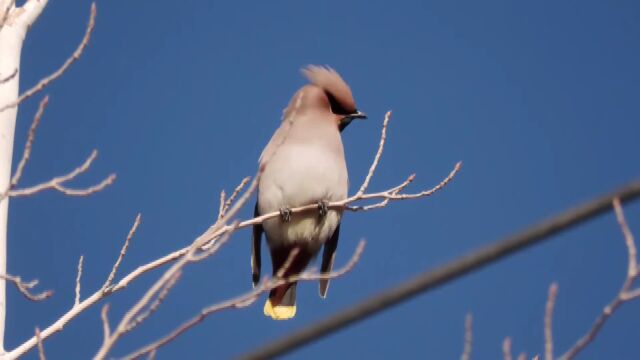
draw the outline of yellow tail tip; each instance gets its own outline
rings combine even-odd
[[[291,306],[287,306],[279,305],[273,307],[269,298],[264,305],[264,314],[270,317],[275,320],[286,320],[290,319],[294,317],[296,313],[296,305]]]

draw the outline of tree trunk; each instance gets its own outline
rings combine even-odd
[[[17,100],[19,92],[20,58],[23,41],[27,31],[46,5],[47,0],[30,0],[21,7],[16,8],[13,0],[0,0],[0,108]],[[10,185],[15,126],[18,107],[15,106],[0,112],[0,191],[5,192]],[[7,262],[7,230],[9,197],[0,201],[0,274],[6,274]],[[0,354],[5,352],[4,340],[6,311],[6,280],[0,280]]]

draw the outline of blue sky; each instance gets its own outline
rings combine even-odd
[[[350,84],[359,106],[370,119],[350,126],[343,136],[353,192],[360,185],[375,151],[384,112],[394,110],[387,147],[370,189],[377,190],[396,185],[412,172],[418,173],[411,190],[434,186],[461,159],[464,168],[452,184],[432,198],[393,204],[379,211],[345,215],[337,263],[344,264],[362,236],[369,242],[356,270],[332,284],[327,300],[318,299],[315,282],[300,285],[298,315],[292,322],[273,322],[262,315],[262,299],[250,308],[219,313],[158,353],[159,358],[229,358],[316,321],[395,284],[638,177],[640,10],[637,1],[491,2],[353,1],[296,2],[120,1],[99,2],[96,30],[85,55],[57,82],[45,91],[52,95],[22,185],[34,184],[78,165],[95,147],[101,152],[91,171],[76,182],[88,186],[114,171],[119,177],[110,189],[89,198],[69,198],[53,192],[11,200],[8,272],[40,280],[43,288],[56,290],[54,297],[42,303],[29,303],[9,287],[7,347],[12,348],[33,334],[34,326],[46,327],[72,305],[77,257],[85,255],[83,295],[94,292],[105,279],[137,212],[142,212],[142,225],[121,268],[121,274],[187,244],[213,221],[220,189],[231,189],[245,176],[255,173],[258,156],[279,122],[282,109],[304,80],[298,70],[306,64],[328,64],[337,69]],[[514,352],[543,352],[543,315],[548,285],[555,280],[560,284],[554,327],[557,356],[584,333],[605,304],[616,294],[626,273],[626,250],[614,217],[610,214],[410,301],[295,352],[289,358],[322,359],[329,355],[338,357],[458,359],[463,347],[464,314],[474,313],[474,359],[500,358],[503,337],[512,336]],[[125,337],[110,355],[120,356],[168,332],[204,306],[250,290],[250,231],[242,230],[215,257],[190,267],[160,311],[147,324]],[[89,1],[51,1],[24,43],[21,84],[25,89],[60,65],[79,43],[88,17]],[[640,308],[639,302],[622,306],[582,358],[633,359]],[[44,344],[50,358],[89,358],[102,342],[99,307],[92,308]],[[154,272],[108,300],[114,322],[160,274]],[[20,147],[42,94],[21,106],[16,137]],[[625,207],[631,227],[640,238],[640,205]],[[252,215],[248,206],[241,217]]]

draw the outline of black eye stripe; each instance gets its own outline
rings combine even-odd
[[[352,111],[349,111],[342,106],[331,93],[327,92],[325,92],[329,100],[332,112],[337,115],[348,115],[352,113]]]

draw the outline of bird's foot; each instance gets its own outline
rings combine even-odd
[[[328,212],[328,202],[324,200],[319,200],[321,201],[318,201],[317,205],[320,217],[325,217]]]
[[[292,212],[290,208],[289,208],[284,207],[279,210],[281,218],[283,222],[290,222],[291,218]]]

